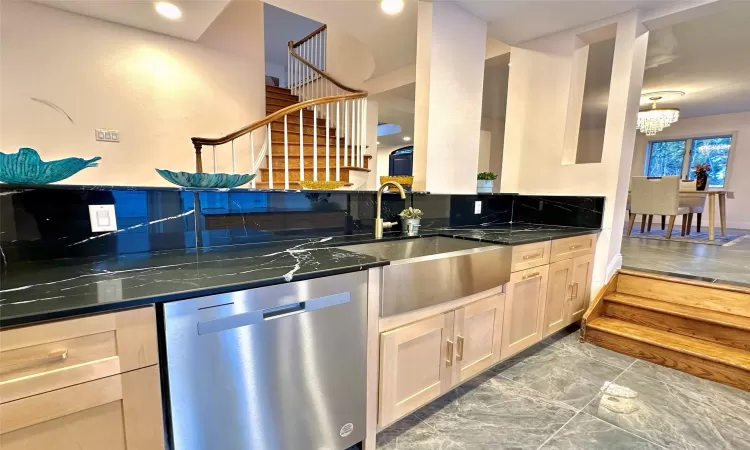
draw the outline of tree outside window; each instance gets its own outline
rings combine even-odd
[[[721,188],[725,186],[732,136],[715,136],[712,137],[679,139],[649,142],[645,175],[653,177],[670,176],[680,176],[684,179],[695,180],[693,169],[696,164],[708,164],[712,167],[709,176],[709,187]]]
[[[698,164],[708,164],[711,168],[708,181],[709,187],[714,187],[719,188],[724,187],[728,162],[729,152],[731,145],[731,136],[720,137],[701,139],[694,139],[692,145],[691,156],[688,176],[690,180],[695,179],[695,174],[692,169]]]
[[[669,141],[658,141],[650,143],[649,162],[647,176],[657,177],[666,176],[681,176],[686,145],[686,140],[673,140]]]

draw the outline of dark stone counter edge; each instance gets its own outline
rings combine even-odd
[[[126,309],[159,303],[182,300],[236,291],[263,287],[286,283],[283,277],[275,277],[267,279],[243,283],[236,283],[207,288],[192,289],[173,293],[114,302],[45,311],[40,313],[2,318],[2,310],[0,306],[0,329],[33,324],[34,323],[75,317],[104,312]],[[531,237],[512,240],[499,238],[483,238],[455,235],[439,231],[429,231],[413,238],[436,236],[478,241],[512,246],[598,233],[598,229],[557,232],[563,235],[549,236]],[[293,281],[300,281],[341,274],[355,272],[388,265],[389,261],[382,261],[352,266],[303,273],[294,276]],[[373,239],[361,243],[377,241]]]

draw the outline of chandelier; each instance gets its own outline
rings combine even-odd
[[[657,101],[663,97],[657,96],[648,98],[653,102],[651,109],[639,111],[637,119],[637,129],[646,135],[651,136],[669,126],[673,123],[678,121],[679,117],[679,109],[673,108],[657,108]]]

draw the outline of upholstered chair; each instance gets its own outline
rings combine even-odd
[[[681,207],[679,194],[680,180],[678,176],[672,177],[632,177],[632,187],[629,220],[627,234],[631,235],[633,226],[637,215],[642,214],[641,233],[645,232],[646,221],[649,216],[660,215],[668,217],[667,239],[671,238],[676,216],[682,214],[688,214],[689,208]]]

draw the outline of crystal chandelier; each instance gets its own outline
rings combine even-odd
[[[678,121],[679,117],[679,109],[671,108],[657,108],[657,101],[663,97],[650,97],[650,100],[653,101],[652,108],[647,110],[639,111],[637,119],[637,129],[646,135],[651,136],[669,126],[673,123]]]

